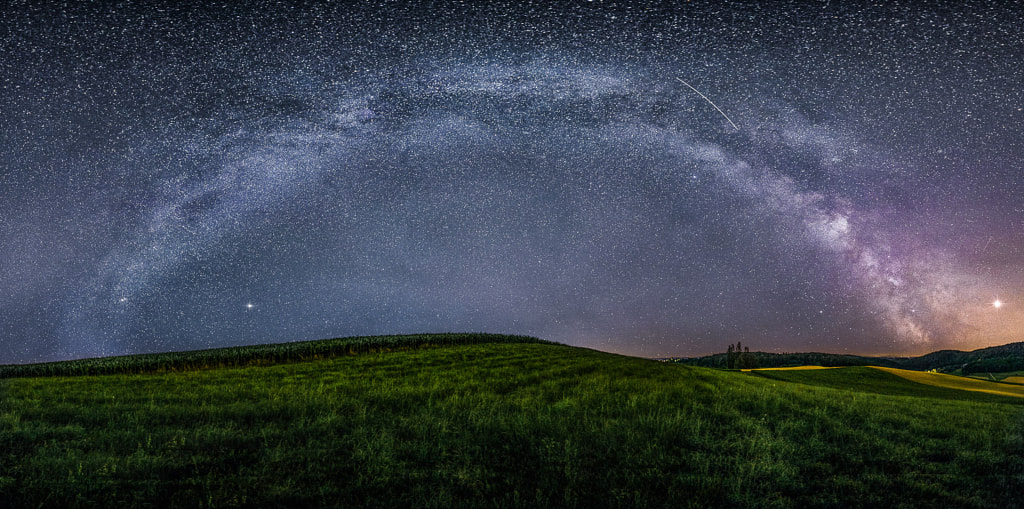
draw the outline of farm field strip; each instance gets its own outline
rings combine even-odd
[[[1008,377],[1000,381],[1010,383],[1002,383],[971,377],[967,377],[944,374],[875,366],[867,366],[866,368],[875,369],[893,374],[910,381],[927,385],[944,388],[978,392],[1003,396],[1018,397],[1024,398],[1024,385],[1017,386],[1011,384],[1024,382],[1024,377]],[[742,372],[799,371],[830,369],[852,369],[847,367],[796,366],[794,367],[743,369]]]
[[[939,373],[921,372],[894,368],[874,367],[873,368],[891,373],[906,379],[923,384],[947,388],[1024,398],[1024,386],[1018,386],[960,376]]]

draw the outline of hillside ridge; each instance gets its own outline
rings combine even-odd
[[[558,344],[530,336],[483,333],[427,333],[404,335],[356,336],[306,341],[238,346],[176,352],[140,354],[17,365],[0,365],[0,379],[20,377],[134,374],[235,367],[305,361],[366,353],[431,347],[436,346],[493,343],[529,343]]]
[[[866,366],[875,366],[922,371],[929,371],[933,370],[947,373],[959,370],[961,374],[992,372],[1003,372],[1024,370],[1024,342],[1016,342],[1007,344],[983,348],[971,351],[951,350],[941,350],[915,357],[874,357],[814,352],[804,353],[785,353],[749,352],[756,360],[757,367],[784,367],[805,365],[831,367]],[[720,353],[701,357],[664,359],[672,362],[689,365],[720,368],[727,368],[727,353]]]

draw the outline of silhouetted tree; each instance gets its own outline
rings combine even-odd
[[[739,354],[736,363],[736,368],[741,369],[753,369],[759,367],[758,358],[749,352],[749,347],[744,347],[743,353]]]
[[[750,369],[757,368],[759,364],[756,356],[750,353],[749,347],[743,347],[740,341],[734,345],[730,344],[727,349],[726,365],[728,369]]]

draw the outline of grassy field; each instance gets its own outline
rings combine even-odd
[[[741,369],[741,371],[746,372],[755,371],[753,370],[762,371],[775,371],[798,370],[805,370],[828,369],[838,369],[834,367],[830,367],[811,365],[807,366],[801,366],[779,367],[759,368]]]
[[[1024,397],[1024,386],[1019,386],[1007,383],[993,383],[988,381],[971,378],[938,373],[923,372],[889,368],[875,368],[886,371],[906,379],[923,384],[962,390],[1018,397]]]
[[[920,387],[902,384],[890,378],[868,371],[876,370],[891,374],[910,381],[929,386],[1012,397],[1024,398],[1024,387],[1008,383],[1001,383],[968,377],[884,367],[861,367],[825,368],[818,366],[805,366],[803,367],[769,368],[742,371],[749,372],[762,373],[769,378],[828,386],[835,388],[865,390],[882,394],[904,394],[908,395],[943,394],[948,398],[956,399],[977,400],[978,396],[963,392],[939,393]],[[828,375],[818,374],[772,375],[771,371],[800,371],[834,369],[839,371]]]
[[[370,353],[304,362],[145,374],[20,378],[0,380],[0,507],[909,507],[1021,507],[1018,495],[1024,485],[1024,408],[1022,399],[925,385],[871,368],[740,373],[662,363],[558,345],[529,343],[482,343]]]
[[[969,378],[991,381],[998,381],[1019,384],[1024,384],[1024,372],[1018,371],[1010,371],[1012,372],[992,373],[983,373],[969,375]]]
[[[430,334],[348,337],[321,340],[244,346],[164,353],[131,355],[23,365],[0,365],[0,378],[51,376],[153,373],[274,364],[276,363],[328,359],[342,356],[430,347],[487,343],[551,343],[534,337],[479,333],[442,333]]]

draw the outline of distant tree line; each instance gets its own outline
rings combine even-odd
[[[726,360],[728,369],[753,369],[759,367],[759,363],[757,357],[751,354],[748,347],[743,347],[739,341],[734,345],[730,344],[727,349]]]
[[[961,374],[968,375],[978,373],[995,373],[1017,371],[1024,370],[1024,356],[1007,356],[1003,357],[998,357],[981,359],[966,363],[961,368]]]
[[[694,358],[672,358],[672,362],[702,367],[740,369],[814,365],[827,367],[858,366],[868,365],[925,371],[932,370],[948,373],[959,371],[966,376],[975,373],[1002,373],[1014,371],[1024,371],[1024,342],[1015,343],[968,352],[949,350],[938,351],[919,357],[869,357],[844,354],[820,353],[781,353],[751,352],[739,343],[728,347],[727,352]]]
[[[899,363],[891,359],[862,357],[850,355],[821,353],[783,353],[749,352],[750,356],[759,368],[800,366],[811,365],[830,367],[871,365],[887,367],[901,367]],[[732,345],[732,352],[721,353],[697,358],[672,358],[671,362],[697,366],[717,368],[729,368],[729,358],[733,358],[733,370],[738,359],[735,345]],[[747,354],[745,346],[742,354]]]

